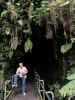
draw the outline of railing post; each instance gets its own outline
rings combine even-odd
[[[74,97],[72,96],[68,97],[68,100],[70,100]],[[75,98],[73,99],[74,100]]]
[[[51,100],[50,96],[48,95],[51,94],[52,98],[52,100],[55,100],[54,99],[54,93],[52,91],[48,91],[47,93],[46,91],[46,95],[48,99],[49,100]]]
[[[4,92],[4,100],[6,100],[6,83],[5,81]]]
[[[45,100],[45,91],[44,84],[44,80],[39,80],[39,87],[40,85],[39,90],[41,92],[43,92],[43,100]],[[41,89],[42,87],[42,91]]]
[[[45,98],[46,96],[48,100],[55,100],[54,99],[54,93],[51,91],[46,91],[44,85],[45,87],[44,80],[40,80],[40,77],[38,73],[37,72],[35,73],[37,81],[38,92],[40,96],[41,100],[45,100]],[[50,93],[52,97],[49,96]],[[43,93],[42,95],[40,94]],[[51,99],[51,98],[52,98],[53,99]]]
[[[43,90],[43,100],[45,100],[45,90]]]
[[[6,100],[9,96],[12,91],[13,90],[8,91],[7,88],[7,86],[10,82],[10,80],[6,80],[8,81],[5,81],[4,86],[4,100]]]

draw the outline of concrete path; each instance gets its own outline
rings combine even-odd
[[[33,89],[31,84],[29,84],[27,88],[27,94],[24,96],[20,93],[13,95],[12,99],[10,100],[39,100],[39,97],[34,96],[33,93]]]

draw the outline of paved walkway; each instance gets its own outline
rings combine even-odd
[[[13,95],[14,96],[10,99],[12,100],[39,100],[39,98],[33,95],[33,91],[32,86],[30,83],[28,86],[27,92],[28,91],[26,95],[24,96],[20,93]]]
[[[20,94],[12,98],[12,100],[39,100],[39,98],[34,96],[30,93],[26,94],[25,96],[23,96]]]

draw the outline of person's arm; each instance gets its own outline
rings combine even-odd
[[[17,68],[16,74],[19,75],[20,73],[19,68]]]
[[[26,75],[28,73],[28,69],[26,67]]]

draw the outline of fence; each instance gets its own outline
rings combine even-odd
[[[71,96],[67,98],[69,99],[67,100],[75,100],[75,96]]]
[[[44,80],[41,80],[39,75],[36,71],[35,73],[35,79],[37,80],[36,83],[38,93],[40,97],[40,100],[54,100],[54,93],[51,91],[46,91],[45,88]]]
[[[4,92],[4,100],[8,100],[7,99],[10,95],[12,93],[12,89],[10,83],[12,81],[8,80],[6,82],[5,80]],[[10,88],[7,87],[10,86]]]
[[[46,91],[45,89],[45,85],[44,80],[41,80],[39,75],[36,71],[35,73],[35,77],[36,85],[36,89],[35,90],[37,91],[37,95],[38,94],[40,99],[38,100],[55,100],[54,95],[55,94],[51,91]],[[11,80],[9,80],[5,81],[5,83],[3,85],[3,89],[1,90],[3,90],[1,94],[0,92],[0,100],[7,100],[8,98],[11,94],[12,93]],[[75,100],[75,96],[72,96],[68,97],[68,99],[66,100]],[[10,88],[7,87],[11,86],[10,87]],[[2,96],[2,97],[1,98],[1,96]]]
[[[3,100],[4,96],[4,81],[2,79],[0,82],[0,100]]]

